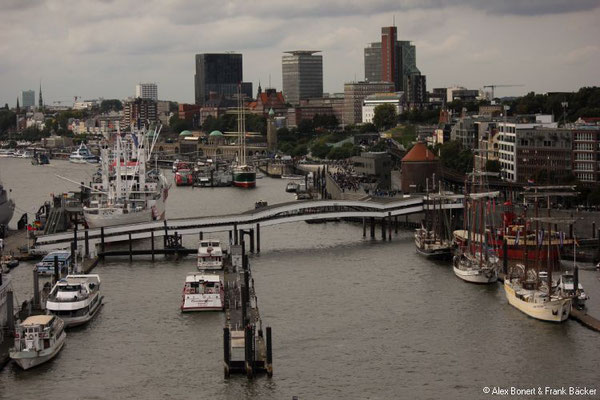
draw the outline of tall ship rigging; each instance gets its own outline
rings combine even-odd
[[[427,207],[425,210],[425,218],[422,222],[420,228],[415,229],[415,244],[416,250],[419,254],[432,259],[452,259],[453,242],[451,238],[451,219],[448,211],[443,209],[443,205],[449,197],[441,193],[431,195],[427,192]]]
[[[465,189],[464,214],[464,229],[467,233],[467,240],[459,245],[453,260],[453,269],[456,276],[466,282],[484,284],[496,282],[498,278],[499,260],[494,243],[486,241],[487,227],[490,226],[489,231],[493,237],[495,233],[493,211],[494,200],[500,194],[496,192],[489,192],[485,178],[487,173],[473,169],[471,189],[469,193]],[[477,192],[478,187],[483,190]]]
[[[247,155],[246,142],[246,132],[245,113],[241,90],[238,86],[238,133],[239,151],[237,164],[233,168],[233,185],[239,187],[248,188],[252,188],[256,186],[256,170],[254,166],[247,164],[246,155]]]
[[[565,292],[553,279],[553,272],[561,267],[558,260],[551,256],[552,248],[556,246],[551,239],[553,235],[552,226],[556,227],[561,223],[573,224],[574,220],[555,218],[550,217],[551,196],[563,196],[576,194],[563,192],[554,193],[543,190],[551,190],[561,187],[536,187],[533,193],[524,193],[524,198],[533,198],[535,207],[535,217],[528,219],[535,224],[535,245],[533,263],[529,256],[529,247],[525,245],[525,251],[522,262],[511,268],[504,282],[505,294],[509,304],[529,316],[540,320],[554,322],[562,322],[569,317],[572,305],[573,296]],[[547,198],[547,216],[541,218],[538,214],[538,198]],[[543,224],[547,224],[547,232],[543,228]],[[542,257],[545,252],[546,256]]]
[[[83,208],[84,217],[88,227],[93,228],[126,224],[147,222],[164,219],[166,203],[170,186],[163,175],[158,169],[148,170],[147,166],[159,134],[160,129],[155,127],[146,134],[145,130],[137,131],[132,128],[131,133],[123,139],[119,131],[115,139],[115,146],[111,156],[107,144],[102,145],[101,154],[101,175],[90,185],[91,195],[89,206]]]

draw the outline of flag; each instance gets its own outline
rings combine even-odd
[[[515,246],[518,246],[519,245],[520,231],[517,231],[516,237],[514,242]]]

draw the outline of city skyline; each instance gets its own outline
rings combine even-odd
[[[138,7],[134,1],[101,1],[67,7],[61,2],[37,0],[20,1],[10,0],[4,5],[0,21],[4,26],[0,48],[4,57],[0,63],[0,103],[14,106],[22,91],[36,87],[41,78],[45,104],[61,101],[68,104],[76,96],[83,98],[123,98],[131,96],[131,87],[138,82],[158,82],[162,99],[194,103],[194,55],[200,53],[236,51],[244,55],[244,80],[266,88],[269,84],[281,90],[281,55],[290,48],[317,48],[322,50],[324,92],[342,92],[345,82],[362,80],[364,76],[363,49],[369,43],[379,40],[381,27],[391,26],[394,18],[399,40],[409,40],[417,47],[419,68],[426,77],[429,89],[457,84],[474,89],[490,84],[522,84],[526,86],[496,90],[496,96],[521,95],[531,91],[575,91],[580,87],[600,84],[595,66],[600,63],[600,48],[595,41],[600,32],[596,22],[600,16],[598,1],[584,0],[574,3],[567,0],[482,2],[469,0],[389,1],[360,2],[356,1],[304,2],[300,5],[293,2],[245,4],[234,2],[218,6],[209,2],[172,1],[166,9],[161,1],[149,2],[148,7]]]

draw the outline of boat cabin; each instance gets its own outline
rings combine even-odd
[[[14,347],[16,351],[29,350],[40,351],[51,347],[64,328],[64,324],[62,320],[52,315],[37,315],[29,317],[15,328],[15,332]]]
[[[189,274],[186,278],[184,289],[184,294],[220,294],[222,289],[222,284],[221,279],[218,275],[196,274]]]
[[[59,270],[59,275],[64,275],[68,274],[72,261],[71,257],[71,253],[66,251],[55,251],[46,255],[40,262],[36,264],[38,274],[45,275],[50,275],[54,274],[54,261],[55,257],[57,258]]]

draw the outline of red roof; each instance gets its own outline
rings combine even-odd
[[[427,148],[427,147],[424,143],[418,142],[411,149],[402,159],[402,162],[418,162],[431,161],[435,161],[438,159],[433,152]]]

